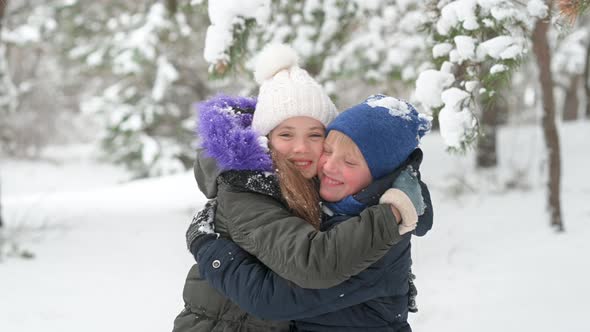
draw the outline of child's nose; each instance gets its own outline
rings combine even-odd
[[[294,143],[293,151],[296,153],[302,153],[307,151],[307,146],[303,140],[296,140]]]
[[[330,172],[333,172],[335,169],[335,164],[333,158],[329,157],[325,157],[325,161],[323,166],[324,170],[326,170]]]

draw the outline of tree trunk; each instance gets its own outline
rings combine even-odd
[[[497,155],[497,131],[498,117],[500,113],[506,112],[507,105],[499,91],[497,95],[488,107],[481,105],[486,108],[484,109],[480,118],[480,129],[482,133],[477,142],[476,161],[476,166],[479,168],[491,168],[496,167],[498,162]]]
[[[0,0],[0,31],[2,30],[2,26],[4,14],[5,10],[7,6],[8,0]]]
[[[581,76],[577,75],[572,77],[568,88],[567,87],[566,95],[564,100],[562,118],[565,121],[569,121],[576,120],[578,117],[579,102],[578,95],[578,88]]]
[[[2,203],[1,186],[1,178],[0,181],[0,228],[2,228],[4,223],[3,221],[2,214]]]
[[[585,116],[590,119],[590,41],[589,41],[587,46],[586,55],[585,72],[583,77],[585,89],[585,97],[586,101]]]
[[[551,226],[555,227],[557,231],[564,231],[560,201],[560,178],[561,174],[559,137],[555,121],[555,104],[553,92],[553,83],[552,74],[550,70],[551,59],[550,50],[547,37],[547,32],[549,27],[550,17],[537,21],[533,33],[533,51],[537,59],[541,86],[543,111],[542,120],[542,124],[548,156],[548,173],[549,177],[548,182],[548,205],[550,216]],[[552,1],[548,1],[548,5],[550,9]]]
[[[169,13],[169,14],[173,15],[176,14],[177,10],[177,0],[166,0],[166,6]]]
[[[0,0],[0,35],[2,32],[2,26],[4,15],[5,10],[8,2],[8,0]],[[2,214],[2,205],[1,186],[1,179],[0,182],[0,228],[2,228],[4,223],[3,221]]]

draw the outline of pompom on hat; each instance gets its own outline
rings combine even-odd
[[[366,161],[374,181],[392,172],[404,162],[419,145],[420,139],[431,130],[431,117],[418,113],[416,109],[409,103],[399,99],[383,95],[373,95],[363,102],[348,109],[341,113],[331,122],[326,131],[336,130],[350,137],[358,147]]]
[[[297,65],[298,57],[295,51],[289,46],[282,44],[270,44],[261,51],[257,58],[255,68],[255,79],[260,84],[260,88],[252,124],[253,129],[262,135],[266,135],[283,121],[295,116],[306,116],[316,119],[326,126],[336,117],[337,113],[336,107],[320,84],[315,81],[306,71]]]

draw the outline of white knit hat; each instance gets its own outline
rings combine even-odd
[[[253,118],[252,127],[262,135],[266,135],[279,124],[290,117],[305,116],[313,118],[327,126],[337,115],[336,107],[324,90],[308,73],[297,65],[298,57],[294,50],[285,44],[269,44],[258,56],[255,69],[255,79],[261,85]]]

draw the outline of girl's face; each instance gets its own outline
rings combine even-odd
[[[324,150],[319,162],[318,174],[320,179],[320,197],[324,200],[330,202],[337,202],[350,195],[357,193],[372,182],[372,177],[368,166],[361,152],[353,141],[347,136],[338,131],[332,130],[328,135],[324,143]]]
[[[323,124],[319,121],[309,117],[299,116],[287,119],[273,129],[269,135],[269,140],[271,148],[292,163],[302,173],[305,178],[310,179],[317,175],[318,161],[322,152],[324,140],[325,129]]]

